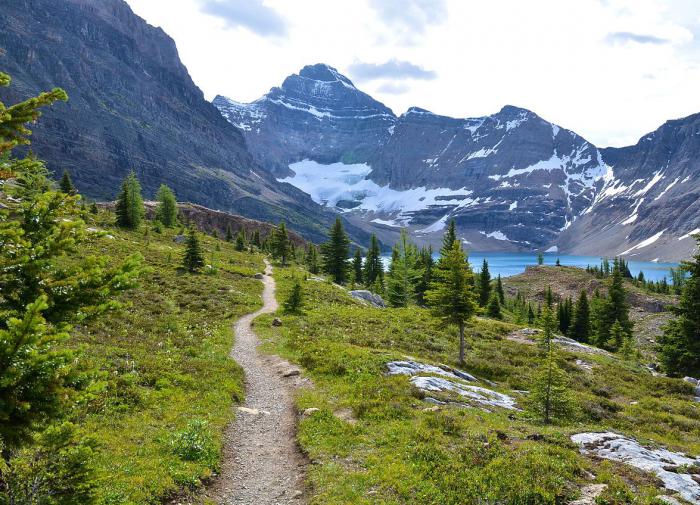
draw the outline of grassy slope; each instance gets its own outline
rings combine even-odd
[[[586,289],[590,296],[597,288],[604,294],[607,290],[607,280],[598,278],[581,268],[564,266],[531,266],[522,274],[503,279],[504,290],[514,296],[519,290],[527,299],[543,303],[547,287],[551,286],[555,298],[563,299],[569,297],[576,301],[581,290]],[[667,308],[678,303],[678,297],[666,294],[650,293],[626,279],[625,285],[631,310],[630,317],[635,324],[634,333],[640,350],[646,361],[656,361],[655,343],[665,323],[673,317]]]
[[[588,470],[596,475],[598,481],[610,484],[603,503],[626,503],[636,496],[640,503],[651,503],[657,492],[654,479],[625,466],[591,460],[580,455],[567,436],[585,430],[618,429],[645,442],[656,442],[696,454],[700,451],[700,408],[691,401],[690,388],[683,381],[653,377],[634,364],[603,356],[580,356],[595,365],[592,374],[575,366],[576,355],[562,352],[562,365],[569,374],[577,405],[576,416],[565,425],[544,426],[526,413],[486,412],[476,409],[444,408],[432,411],[411,386],[407,378],[384,376],[385,362],[408,355],[427,361],[456,365],[457,343],[454,330],[443,326],[422,309],[373,309],[351,299],[341,288],[326,283],[309,281],[304,283],[307,309],[302,317],[282,314],[283,326],[271,327],[271,315],[256,320],[256,329],[267,342],[268,351],[278,353],[303,366],[317,387],[299,394],[298,409],[314,407],[321,410],[301,419],[298,441],[313,461],[309,477],[315,504],[358,503],[562,503],[576,496]],[[538,359],[537,348],[502,338],[515,326],[479,318],[468,329],[470,347],[466,371],[497,382],[499,390],[529,389]],[[277,269],[278,299],[283,301],[290,288],[292,269]],[[524,404],[524,397],[511,393]]]
[[[241,400],[243,393],[242,371],[228,356],[233,339],[231,324],[236,318],[260,307],[261,284],[251,276],[263,267],[262,256],[235,252],[230,244],[220,241],[220,251],[215,251],[217,240],[203,236],[203,247],[208,262],[217,268],[216,275],[188,274],[177,271],[185,246],[174,243],[175,229],[162,233],[127,232],[112,228],[113,215],[102,211],[91,225],[114,236],[99,238],[88,253],[106,254],[116,262],[135,252],[143,254],[146,268],[139,287],[123,295],[126,308],[79,328],[73,342],[84,346],[84,358],[102,374],[83,403],[76,406],[74,415],[86,435],[96,439],[102,449],[98,467],[100,503],[159,503],[161,498],[189,486],[196,486],[201,479],[208,477],[215,466],[223,427],[231,420],[231,402]],[[205,431],[212,439],[213,456],[187,462],[175,454],[172,444],[173,433],[184,429],[192,420],[203,420],[209,423]]]

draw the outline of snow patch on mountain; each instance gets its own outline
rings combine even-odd
[[[460,189],[419,187],[406,190],[398,190],[385,186],[380,186],[368,178],[373,169],[367,164],[344,164],[340,162],[331,164],[323,164],[308,159],[288,165],[293,175],[277,180],[293,185],[308,194],[315,202],[331,207],[338,207],[339,211],[358,210],[379,213],[394,213],[393,221],[383,220],[380,224],[395,226],[410,218],[405,214],[424,210],[432,206],[457,206],[471,199],[465,198],[473,192],[464,187]]]
[[[662,230],[656,234],[651,237],[628,249],[619,254],[622,255],[626,255],[633,251],[643,248],[647,247],[652,244],[656,242],[663,234],[667,230]]]

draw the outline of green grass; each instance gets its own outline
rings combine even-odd
[[[112,235],[98,239],[86,253],[105,254],[117,262],[135,252],[143,254],[146,269],[137,288],[123,294],[124,308],[78,328],[72,342],[82,349],[81,357],[93,380],[71,413],[83,432],[97,441],[101,453],[97,462],[98,502],[108,504],[135,504],[158,503],[164,498],[198,486],[217,467],[223,429],[232,417],[232,404],[244,398],[242,369],[227,356],[233,342],[232,321],[260,306],[261,283],[252,276],[263,268],[261,255],[236,252],[230,244],[205,236],[202,243],[207,263],[216,270],[209,274],[187,274],[178,269],[185,246],[172,241],[177,230],[167,230],[160,234],[148,229],[148,223],[138,232],[122,231],[111,227],[112,215],[102,211],[91,225]]]
[[[576,497],[588,471],[610,486],[599,503],[653,503],[658,492],[655,479],[626,466],[594,461],[581,455],[568,437],[578,431],[620,429],[646,443],[656,443],[695,454],[700,453],[700,409],[691,399],[691,388],[681,380],[655,378],[636,364],[612,357],[561,353],[561,366],[568,372],[576,405],[574,416],[562,424],[546,426],[529,413],[452,407],[429,408],[405,376],[385,376],[385,363],[408,355],[424,361],[456,366],[458,342],[455,329],[446,327],[423,309],[373,309],[351,299],[343,289],[325,282],[305,281],[305,313],[297,317],[281,313],[256,319],[256,329],[266,343],[266,351],[279,354],[302,366],[316,387],[301,392],[297,399],[298,409],[319,408],[315,413],[301,418],[298,440],[313,462],[308,473],[314,504],[367,503],[421,503],[430,504],[485,503],[564,503]],[[515,325],[477,317],[469,327],[466,371],[497,383],[495,389],[513,395],[523,406],[527,399],[510,390],[529,390],[540,355],[537,347],[510,341],[505,338]],[[292,277],[303,275],[299,270],[277,268],[278,298],[282,302],[289,293]],[[595,364],[593,373],[584,371],[574,364],[577,357]],[[270,324],[273,317],[282,317],[283,325],[275,328]]]

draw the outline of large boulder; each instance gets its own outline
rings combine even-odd
[[[364,301],[375,307],[381,308],[385,308],[386,305],[382,297],[367,290],[354,290],[349,292],[353,298]]]

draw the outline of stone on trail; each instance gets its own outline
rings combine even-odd
[[[571,440],[580,446],[580,451],[585,454],[623,463],[654,474],[662,481],[666,489],[677,492],[682,498],[691,503],[700,505],[700,458],[694,458],[662,448],[654,449],[647,448],[641,445],[635,440],[613,432],[596,433],[592,432],[571,435]],[[681,468],[696,472],[694,473],[678,473]]]
[[[276,317],[275,317],[272,322],[271,325],[277,327],[282,326],[282,322],[280,318]]]
[[[264,278],[264,274],[259,272],[254,275],[255,280],[256,279],[261,280]]]

